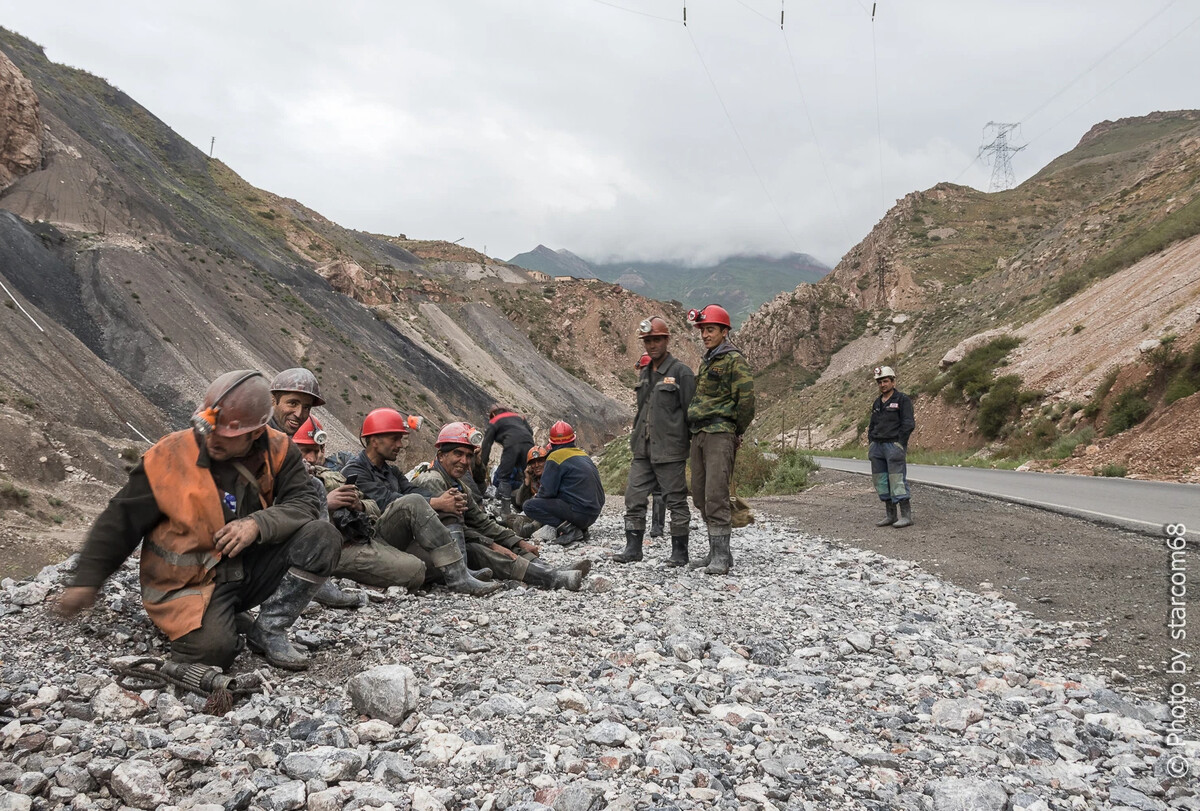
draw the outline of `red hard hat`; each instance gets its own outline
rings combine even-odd
[[[650,364],[652,359],[649,354],[643,354],[637,363],[636,368],[640,369],[645,367]]]
[[[453,422],[442,427],[435,442],[436,447],[457,445],[462,446],[477,447],[482,444],[483,435],[478,429],[466,422]]]
[[[643,340],[651,337],[664,336],[669,336],[669,329],[667,324],[664,319],[658,316],[653,316],[640,322],[638,326],[638,337]]]
[[[534,445],[528,452],[526,458],[526,462],[527,464],[540,459],[544,459],[549,455],[550,451],[548,447]]]
[[[306,368],[299,367],[281,371],[272,381],[270,389],[272,394],[287,392],[308,394],[313,397],[313,406],[323,406],[326,401],[321,397],[318,382],[314,374]]]
[[[292,437],[294,444],[303,447],[310,447],[325,446],[327,439],[327,434],[319,422],[315,417],[310,416],[300,427]]]
[[[364,419],[360,433],[360,439],[364,439],[369,436],[392,433],[408,433],[407,421],[398,411],[386,407],[372,410]]]
[[[718,305],[710,304],[699,310],[694,309],[690,310],[687,316],[687,321],[698,328],[712,324],[721,325],[731,330],[731,320],[728,312]]]
[[[260,371],[240,370],[225,373],[212,382],[207,389],[202,405],[193,415],[191,421],[194,428],[201,434],[215,433],[221,436],[232,437],[252,432],[266,425],[272,416],[273,410],[271,395],[267,381]]]
[[[559,420],[552,425],[550,431],[550,444],[555,445],[567,444],[574,441],[576,437],[575,431],[571,425],[565,421]]]

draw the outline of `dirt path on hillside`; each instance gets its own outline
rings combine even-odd
[[[1147,536],[1100,526],[1078,519],[932,486],[913,485],[913,528],[901,530],[873,526],[884,512],[866,476],[823,469],[814,476],[815,487],[797,496],[754,499],[754,510],[795,521],[799,529],[892,557],[912,560],[955,585],[977,592],[995,590],[1021,609],[1046,620],[1076,622],[1089,639],[1070,655],[1081,668],[1109,676],[1114,669],[1127,676],[1132,684],[1159,697],[1167,679],[1163,671],[1173,643],[1165,626],[1169,609],[1167,549],[1165,543]],[[1194,588],[1186,601],[1194,616],[1200,616]],[[1200,573],[1200,550],[1189,549],[1196,562],[1190,568]],[[1196,657],[1200,652],[1194,643],[1182,649]]]

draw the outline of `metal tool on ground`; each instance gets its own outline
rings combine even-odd
[[[263,687],[263,677],[256,672],[237,676],[226,675],[220,668],[200,663],[182,663],[167,661],[153,657],[144,657],[127,662],[109,662],[116,675],[115,682],[124,689],[134,692],[155,688],[160,689],[170,684],[208,698],[203,712],[208,714],[222,715],[230,710],[238,697],[262,691]]]

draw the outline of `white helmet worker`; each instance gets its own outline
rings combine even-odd
[[[879,380],[883,378],[890,378],[895,379],[896,374],[893,368],[889,366],[880,366],[874,368],[874,379]]]

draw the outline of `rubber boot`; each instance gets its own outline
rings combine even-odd
[[[554,569],[537,560],[531,560],[525,573],[524,582],[530,585],[546,589],[564,589],[577,592],[580,588],[585,572],[575,568]]]
[[[519,536],[525,539],[531,538],[533,534],[541,525],[532,519],[522,514],[515,513],[505,517],[501,522],[506,526],[511,529]]]
[[[667,566],[680,567],[688,564],[689,560],[689,537],[687,534],[678,536],[672,536],[672,549],[671,554],[667,561]]]
[[[643,540],[644,530],[627,529],[625,532],[626,540],[626,545],[623,551],[614,554],[613,560],[618,563],[624,563],[635,562],[643,560]]]
[[[464,563],[469,561],[465,536],[465,527],[461,524],[452,524],[447,526],[447,530],[454,541]],[[477,580],[484,582],[493,582],[493,571],[489,568],[484,568],[476,570],[470,569],[468,564],[467,572]]]
[[[252,649],[261,654],[273,666],[289,670],[305,670],[309,664],[307,655],[293,646],[286,633],[327,579],[289,568],[276,590],[261,606],[256,622],[247,634],[247,642]]]
[[[734,564],[730,547],[731,535],[727,534],[710,536],[710,542],[712,549],[712,558],[710,562],[705,568],[705,573],[712,575],[726,575]]]
[[[876,523],[876,527],[884,527],[894,525],[897,520],[897,503],[889,501],[885,503],[886,513],[886,517]]]
[[[580,528],[568,521],[563,521],[557,528],[557,536],[553,542],[558,545],[567,546],[578,542],[582,542],[586,537],[586,531]]]
[[[331,579],[323,583],[314,596],[314,601],[324,606],[332,608],[358,608],[360,604],[359,595],[344,593]]]
[[[901,528],[911,526],[913,522],[911,518],[911,499],[906,499],[898,502],[900,518],[893,524],[893,528]]]
[[[500,517],[506,517],[512,514],[512,502],[511,498],[500,498],[498,501]]]
[[[446,586],[453,591],[474,596],[484,596],[495,592],[503,587],[503,583],[495,582],[487,582],[479,579],[468,570],[465,553],[465,535],[461,525],[448,527],[460,554],[456,560],[436,567],[441,575]],[[492,572],[488,570],[489,578]]]
[[[665,498],[660,495],[653,495],[651,501],[651,511],[652,515],[651,524],[649,535],[652,538],[662,537],[664,533],[666,510]]]
[[[708,551],[705,556],[699,559],[693,560],[688,564],[689,568],[694,569],[702,569],[707,567],[712,561],[714,553],[713,541],[713,537],[710,533],[709,538],[709,546]]]
[[[593,564],[591,560],[585,558],[578,561],[562,566],[561,571],[573,570],[580,572],[582,576],[586,576],[591,570]]]

